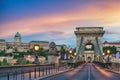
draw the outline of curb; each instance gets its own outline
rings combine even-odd
[[[112,72],[118,74],[120,74],[120,72],[108,69],[98,66],[101,68],[107,71]],[[95,65],[95,64],[94,63],[94,65]]]
[[[115,73],[120,74],[120,72],[108,69],[104,69],[107,71],[114,72]]]
[[[73,68],[68,70],[57,72],[57,73],[44,76],[42,76],[38,78],[32,80],[41,80],[45,78],[53,76],[67,72],[73,70]]]

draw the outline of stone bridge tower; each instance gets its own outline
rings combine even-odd
[[[93,62],[95,55],[101,55],[98,53],[97,52],[98,49],[96,44],[98,43],[100,45],[98,45],[101,52],[102,53],[103,52],[102,47],[102,38],[105,31],[104,32],[103,27],[77,27],[75,32],[76,38],[76,53],[80,55],[78,56],[83,56],[85,61],[88,61],[88,58],[91,62],[92,60]],[[81,51],[82,52],[79,52],[79,48]],[[97,37],[97,42],[96,40]]]

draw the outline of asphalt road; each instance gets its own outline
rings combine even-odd
[[[58,75],[52,80],[120,80],[120,74],[118,74],[104,70],[104,69],[92,63],[88,63],[83,66],[81,66],[71,71],[64,73],[60,75]]]

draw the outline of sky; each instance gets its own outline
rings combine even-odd
[[[23,42],[29,42],[32,40],[47,41],[51,42],[52,41],[56,42],[56,44],[65,44],[69,46],[70,47],[75,47],[76,45],[76,38],[74,32],[76,27],[104,27],[105,32],[106,31],[103,37],[103,42],[106,41],[114,42],[119,41],[120,41],[120,0],[0,0],[0,39],[4,39],[7,41],[11,41],[12,43],[15,34],[16,32],[20,32],[22,39]]]

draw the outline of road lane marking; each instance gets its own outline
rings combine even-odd
[[[88,80],[90,80],[90,67],[89,65],[88,74]]]

